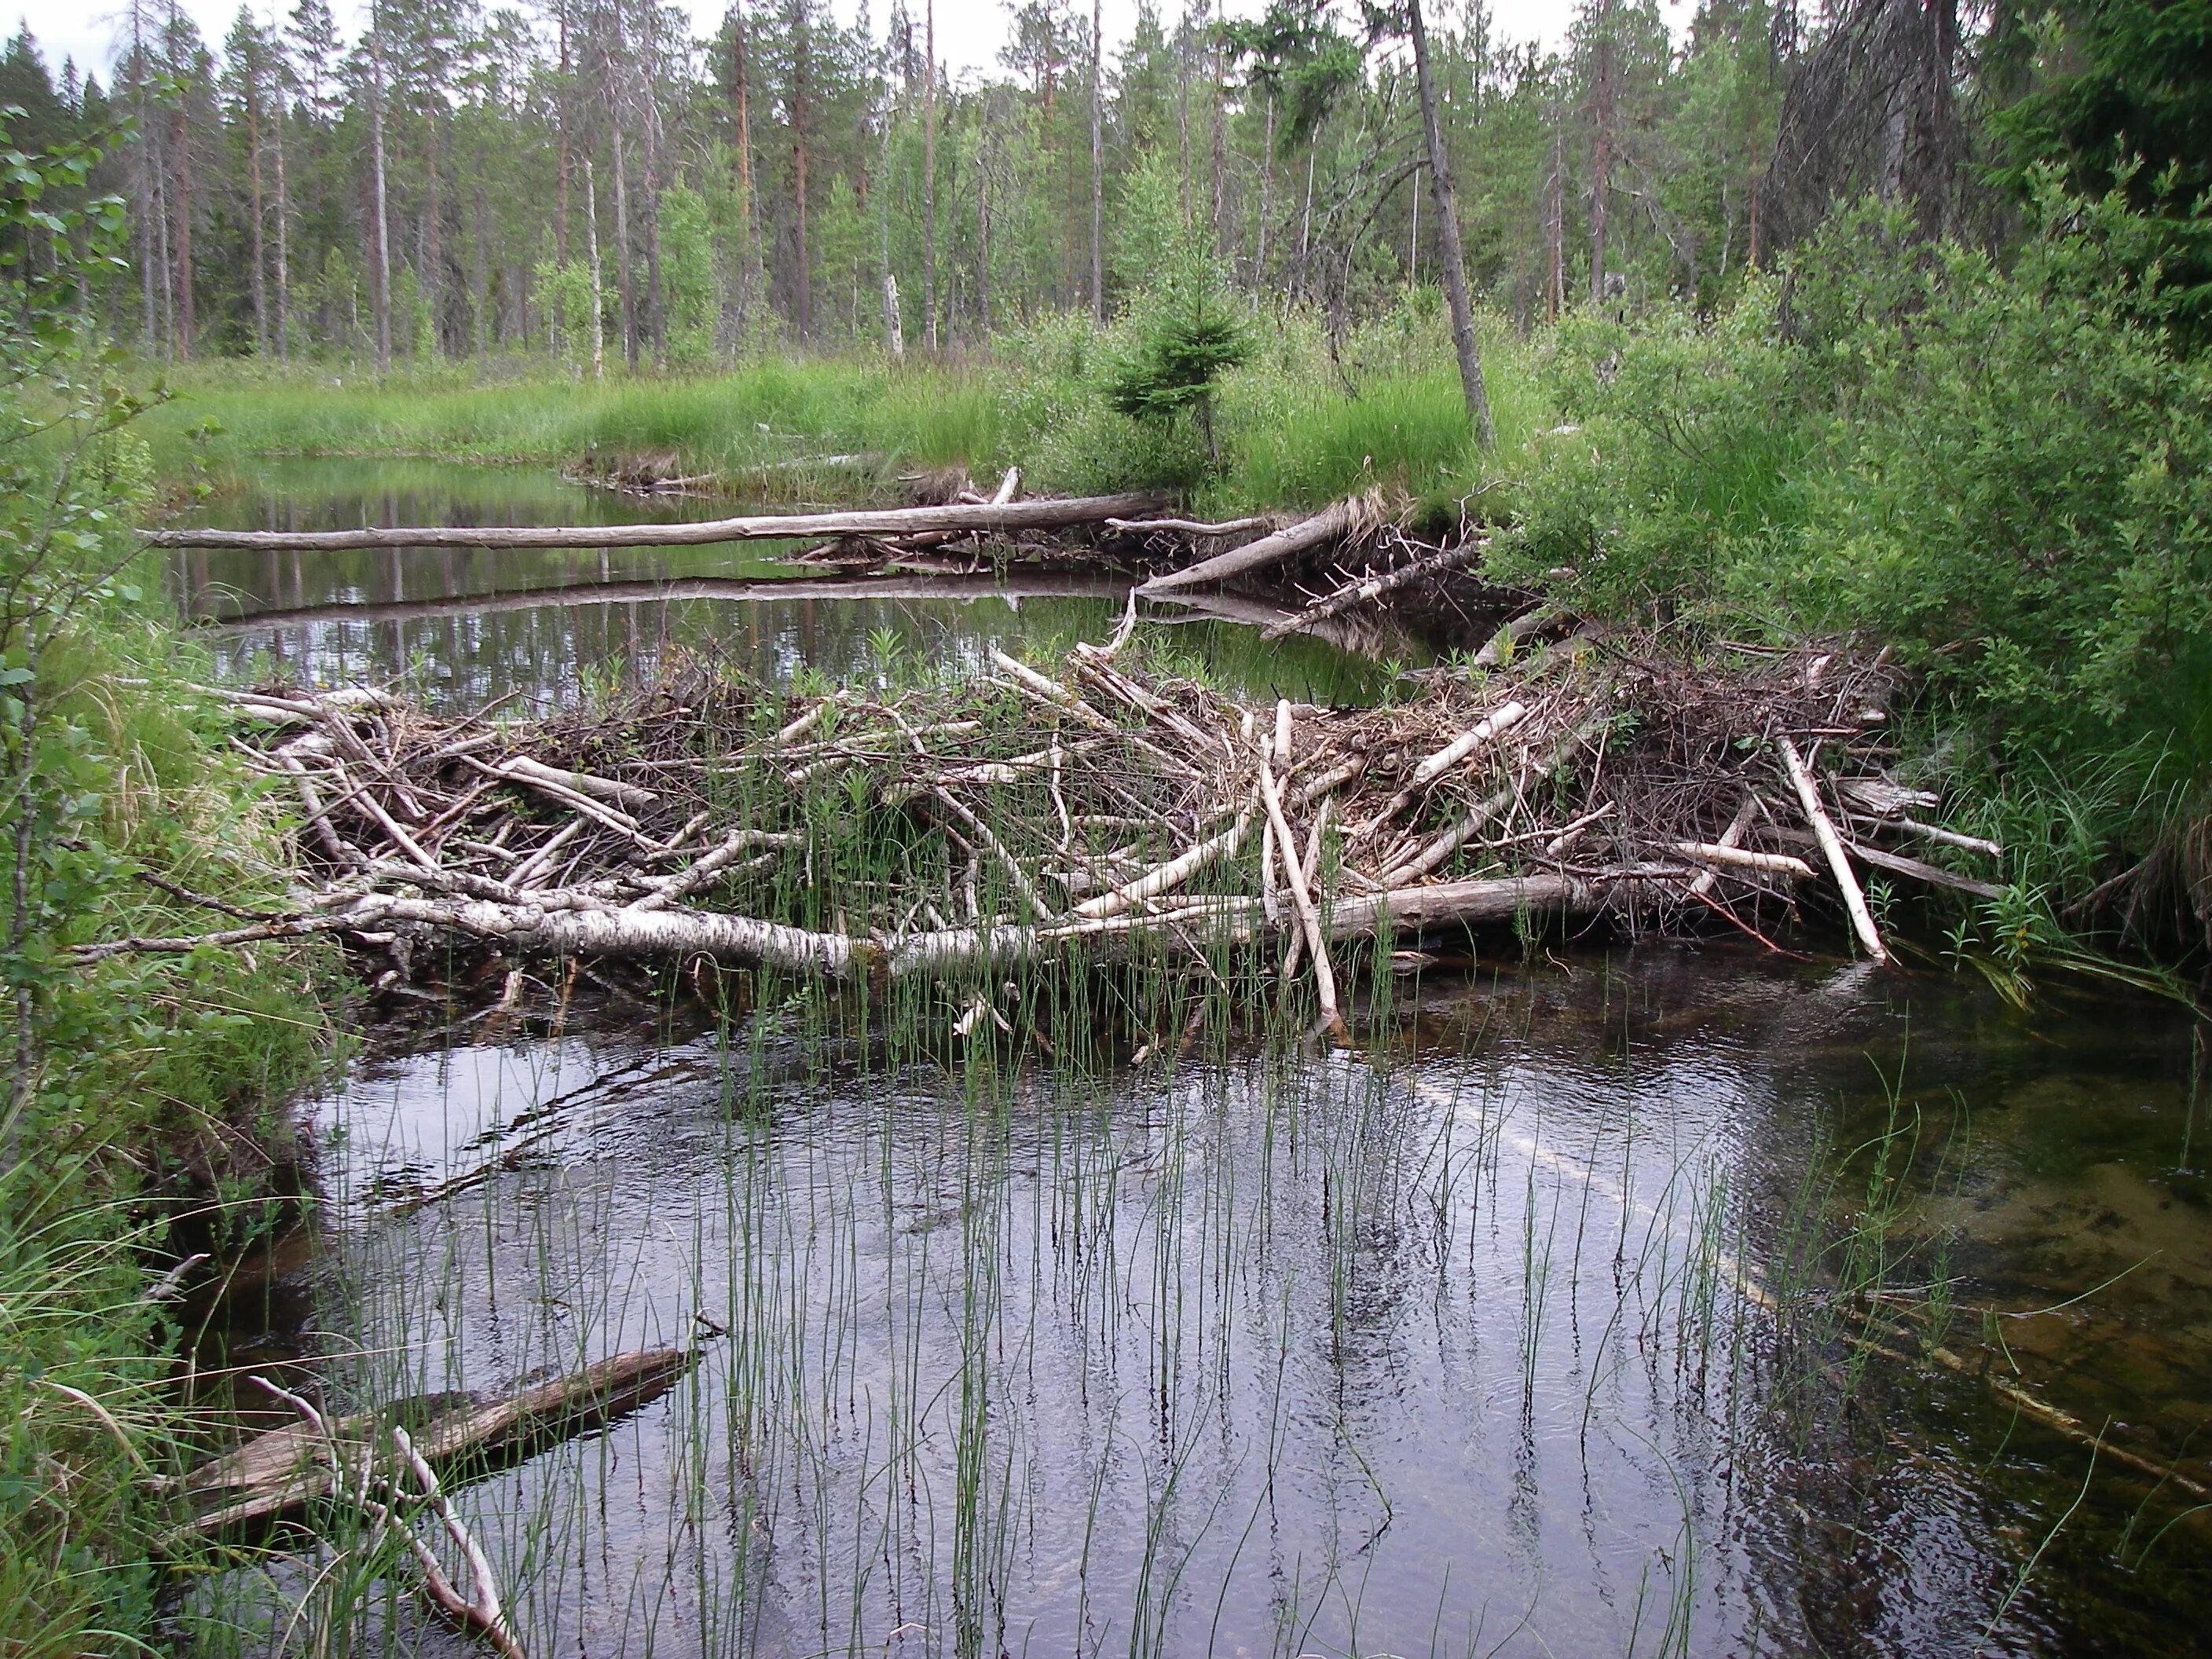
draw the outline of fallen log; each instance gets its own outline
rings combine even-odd
[[[1360,605],[1369,604],[1413,584],[1477,562],[1488,551],[1488,538],[1479,538],[1424,559],[1420,559],[1380,575],[1343,585],[1283,621],[1268,625],[1261,631],[1263,640],[1272,640],[1305,629]]]
[[[1213,538],[1257,530],[1266,531],[1280,527],[1279,519],[1262,515],[1213,522],[1163,517],[1146,520],[1110,519],[1106,521],[1109,528],[1127,532],[1177,533],[1201,538]]]
[[[1296,841],[1287,822],[1268,750],[1262,749],[1258,758],[1258,780],[1279,858],[1312,962],[1322,1022],[1348,1044],[1349,1037],[1339,1008],[1335,979],[1327,950],[1322,919],[1306,882]],[[1288,702],[1278,702],[1278,752],[1288,763],[1290,712]]]
[[[1814,873],[1811,866],[1794,855],[1764,853],[1743,849],[1730,844],[1678,842],[1672,844],[1672,851],[1695,862],[1809,880]]]
[[[394,1423],[428,1407],[411,1435],[413,1449],[444,1480],[466,1480],[551,1443],[594,1431],[667,1392],[696,1363],[696,1349],[667,1347],[619,1353],[566,1375],[489,1401],[441,1396],[391,1405],[328,1422],[329,1439],[305,1421],[270,1431],[196,1467],[178,1484],[197,1511],[186,1528],[203,1536],[230,1535],[295,1517],[312,1504],[333,1494],[332,1474],[325,1454],[332,1441],[340,1450],[380,1447]]]
[[[261,532],[210,528],[141,532],[142,541],[153,547],[280,551],[332,551],[434,547],[461,547],[515,550],[712,544],[750,540],[826,539],[842,537],[896,538],[939,532],[987,532],[1065,529],[1158,511],[1164,499],[1147,492],[1104,496],[787,515],[754,515],[704,521],[590,526],[428,526],[315,532]]]
[[[1140,595],[1152,595],[1188,586],[1222,582],[1265,568],[1348,534],[1357,523],[1360,503],[1346,499],[1298,523],[1262,537],[1242,547],[1152,579],[1138,588]]]

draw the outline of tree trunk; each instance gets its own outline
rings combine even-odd
[[[555,102],[556,131],[556,200],[553,229],[556,267],[564,267],[568,264],[568,199],[571,159],[568,112],[571,67],[568,41],[568,18],[566,0],[562,0],[557,8],[558,49],[558,83]]]
[[[1212,222],[1214,246],[1218,252],[1226,249],[1225,218],[1227,168],[1225,139],[1225,70],[1220,33],[1220,0],[1214,0],[1211,70],[1212,112]]]
[[[595,199],[595,167],[593,159],[587,155],[585,161],[591,322],[592,367],[593,380],[599,380],[604,378],[604,303],[601,260]]]
[[[172,118],[172,160],[176,179],[174,252],[178,299],[176,347],[179,359],[191,360],[196,331],[192,242],[192,179],[189,136],[185,112],[180,104]]]
[[[1091,208],[1091,296],[1093,321],[1103,326],[1106,318],[1103,279],[1103,0],[1093,0],[1091,102],[1090,108]]]
[[[434,362],[446,356],[446,314],[442,240],[442,195],[443,125],[435,93],[426,125],[426,167],[427,202],[418,242],[420,272],[419,289],[429,323],[429,356]]]
[[[386,162],[381,23],[373,7],[370,25],[372,180],[373,184],[373,245],[374,325],[377,365],[380,376],[389,374],[391,364],[391,273]]]
[[[246,117],[250,221],[249,251],[252,265],[249,288],[253,313],[256,356],[267,356],[269,349],[268,310],[266,288],[265,206],[264,199],[261,161],[260,74],[258,65],[251,62],[246,64],[245,113]]]
[[[935,142],[934,89],[937,69],[934,51],[934,0],[925,0],[925,73],[923,90],[924,175],[922,183],[924,241],[923,304],[925,346],[933,353],[939,349],[935,199]]]
[[[287,102],[280,83],[274,118],[273,136],[273,159],[275,163],[276,233],[276,354],[279,363],[289,362],[289,345],[292,330],[289,263],[289,205],[284,132]]]
[[[796,282],[793,320],[798,338],[802,345],[807,342],[811,328],[811,272],[809,239],[808,183],[807,87],[809,40],[804,0],[794,0],[790,95],[789,101],[793,149],[796,230]]]
[[[1255,297],[1265,289],[1267,283],[1267,256],[1269,226],[1273,208],[1273,173],[1272,165],[1277,113],[1276,96],[1272,89],[1268,92],[1263,133],[1260,210],[1257,221],[1253,281]]]
[[[488,326],[491,300],[488,246],[489,236],[488,203],[481,184],[473,191],[472,205],[473,230],[471,255],[472,272],[473,350],[479,359],[489,351]]]
[[[1313,516],[1232,550],[1152,579],[1139,588],[1139,593],[1154,594],[1196,585],[1223,581],[1261,569],[1346,535],[1353,526],[1356,514],[1352,501],[1339,501]]]
[[[657,366],[665,367],[666,333],[659,219],[659,194],[663,173],[663,134],[653,76],[649,72],[641,77],[646,146],[643,210],[647,276],[643,325],[646,337],[651,341]]]
[[[1615,116],[1615,96],[1611,0],[1600,0],[1593,90],[1594,132],[1589,225],[1590,247],[1589,298],[1593,307],[1604,302],[1607,247]]]
[[[1444,284],[1451,314],[1455,349],[1467,407],[1483,450],[1492,447],[1494,434],[1478,353],[1451,179],[1436,96],[1425,27],[1419,0],[1407,0],[1414,54],[1418,95],[1422,116]]]
[[[617,104],[611,125],[615,176],[615,251],[623,356],[626,366],[634,372],[638,363],[637,312],[632,264],[631,235],[629,208],[626,150],[622,112]]]
[[[1548,320],[1556,323],[1565,306],[1564,206],[1565,179],[1564,129],[1555,107],[1552,113],[1553,143],[1551,168],[1547,182],[1547,313]]]
[[[976,261],[977,309],[980,333],[988,341],[990,330],[990,270],[992,135],[990,95],[987,91],[979,111],[980,131],[977,164],[977,250]]]

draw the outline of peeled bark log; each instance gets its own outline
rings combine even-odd
[[[1152,579],[1136,590],[1142,595],[1153,595],[1188,586],[1225,581],[1273,565],[1347,534],[1356,522],[1356,503],[1346,501],[1337,502],[1316,515],[1232,550],[1181,569]]]
[[[1839,836],[1821,802],[1816,786],[1794,743],[1785,736],[1777,741],[1786,774],[1839,888],[1856,935],[1870,957],[1876,963],[1887,964],[1889,958]]]
[[[299,532],[201,529],[141,532],[148,545],[167,548],[297,551],[327,551],[434,547],[537,550],[702,545],[751,540],[824,539],[839,537],[898,537],[943,532],[989,532],[1062,529],[1158,511],[1163,498],[1144,492],[1105,496],[789,515],[757,515],[686,523],[530,527],[434,526]]]
[[[1271,640],[1299,631],[1413,584],[1474,562],[1486,554],[1489,543],[1481,538],[1401,567],[1381,575],[1340,586],[1291,617],[1263,629],[1262,639]]]

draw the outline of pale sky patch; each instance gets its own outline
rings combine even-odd
[[[9,33],[18,18],[28,25],[57,77],[67,57],[106,77],[120,33],[118,15],[73,0],[17,0],[12,18],[0,8]],[[1009,8],[1000,0],[937,0],[937,36],[939,53],[955,75],[967,79],[997,69],[999,50],[1007,38]],[[1572,12],[1571,0],[1493,0],[1493,23],[1501,39],[1557,46],[1563,42]],[[180,0],[213,46],[219,48],[238,15],[237,0]],[[1128,39],[1138,13],[1136,0],[1104,0],[1103,21],[1109,54]],[[714,32],[726,9],[722,0],[684,0],[702,36]],[[366,6],[335,0],[334,9],[349,35],[366,15]],[[1265,0],[1226,0],[1224,9],[1230,16],[1257,15]],[[265,21],[289,11],[289,0],[259,0],[252,9]],[[1669,22],[1679,31],[1686,22],[1686,0],[1665,0]],[[833,12],[848,25],[858,12],[858,0],[831,0]],[[890,11],[890,0],[870,0],[873,25],[879,34]],[[1434,27],[1454,6],[1431,0]],[[1171,20],[1180,10],[1175,0],[1165,0],[1160,9]],[[921,0],[908,0],[918,17]]]

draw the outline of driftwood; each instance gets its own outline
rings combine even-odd
[[[380,1451],[392,1427],[411,1414],[417,1419],[409,1435],[414,1452],[444,1480],[465,1480],[549,1444],[590,1433],[666,1393],[696,1363],[696,1351],[669,1347],[619,1353],[576,1371],[488,1401],[434,1396],[412,1407],[406,1401],[317,1425],[307,1420],[268,1431],[195,1468],[183,1477],[179,1487],[195,1511],[188,1528],[205,1536],[233,1535],[301,1516],[312,1504],[336,1495],[329,1449],[333,1443],[341,1452]]]
[[[434,547],[540,550],[713,544],[751,540],[894,538],[945,532],[1000,533],[1027,530],[1060,530],[1158,512],[1164,500],[1149,493],[1104,496],[785,515],[753,515],[705,521],[592,526],[495,527],[430,526],[318,532],[263,532],[213,529],[142,532],[142,538],[151,546],[185,549],[235,549],[270,551],[324,551]]]
[[[1200,538],[1213,538],[1255,531],[1268,531],[1279,527],[1279,520],[1264,515],[1212,522],[1164,517],[1139,520],[1109,519],[1106,521],[1109,528],[1130,532],[1152,533],[1178,533]]]
[[[490,1560],[448,1501],[441,1485],[404,1427],[390,1425],[387,1434],[396,1457],[381,1457],[377,1445],[347,1443],[315,1404],[258,1376],[249,1379],[297,1412],[312,1438],[313,1450],[329,1482],[328,1499],[367,1520],[373,1541],[395,1535],[417,1570],[419,1586],[434,1607],[462,1631],[483,1639],[501,1659],[526,1659],[526,1651],[507,1620]],[[434,1516],[467,1565],[470,1589],[465,1593],[456,1585],[441,1559],[413,1530],[414,1511],[425,1508]]]
[[[1815,782],[1792,739],[1784,736],[1776,742],[1785,775],[1795,791],[1809,824],[1839,889],[1854,932],[1869,957],[1877,963],[1885,963],[1890,959],[1838,835],[1821,802]]]
[[[1474,668],[1492,669],[1509,660],[1517,647],[1529,637],[1565,620],[1560,608],[1546,603],[1534,607],[1508,620],[1476,653],[1471,661]]]
[[[1358,526],[1363,503],[1349,500],[1337,502],[1313,516],[1230,551],[1152,579],[1138,589],[1141,594],[1152,595],[1188,586],[1223,582],[1255,573],[1346,536]]]

